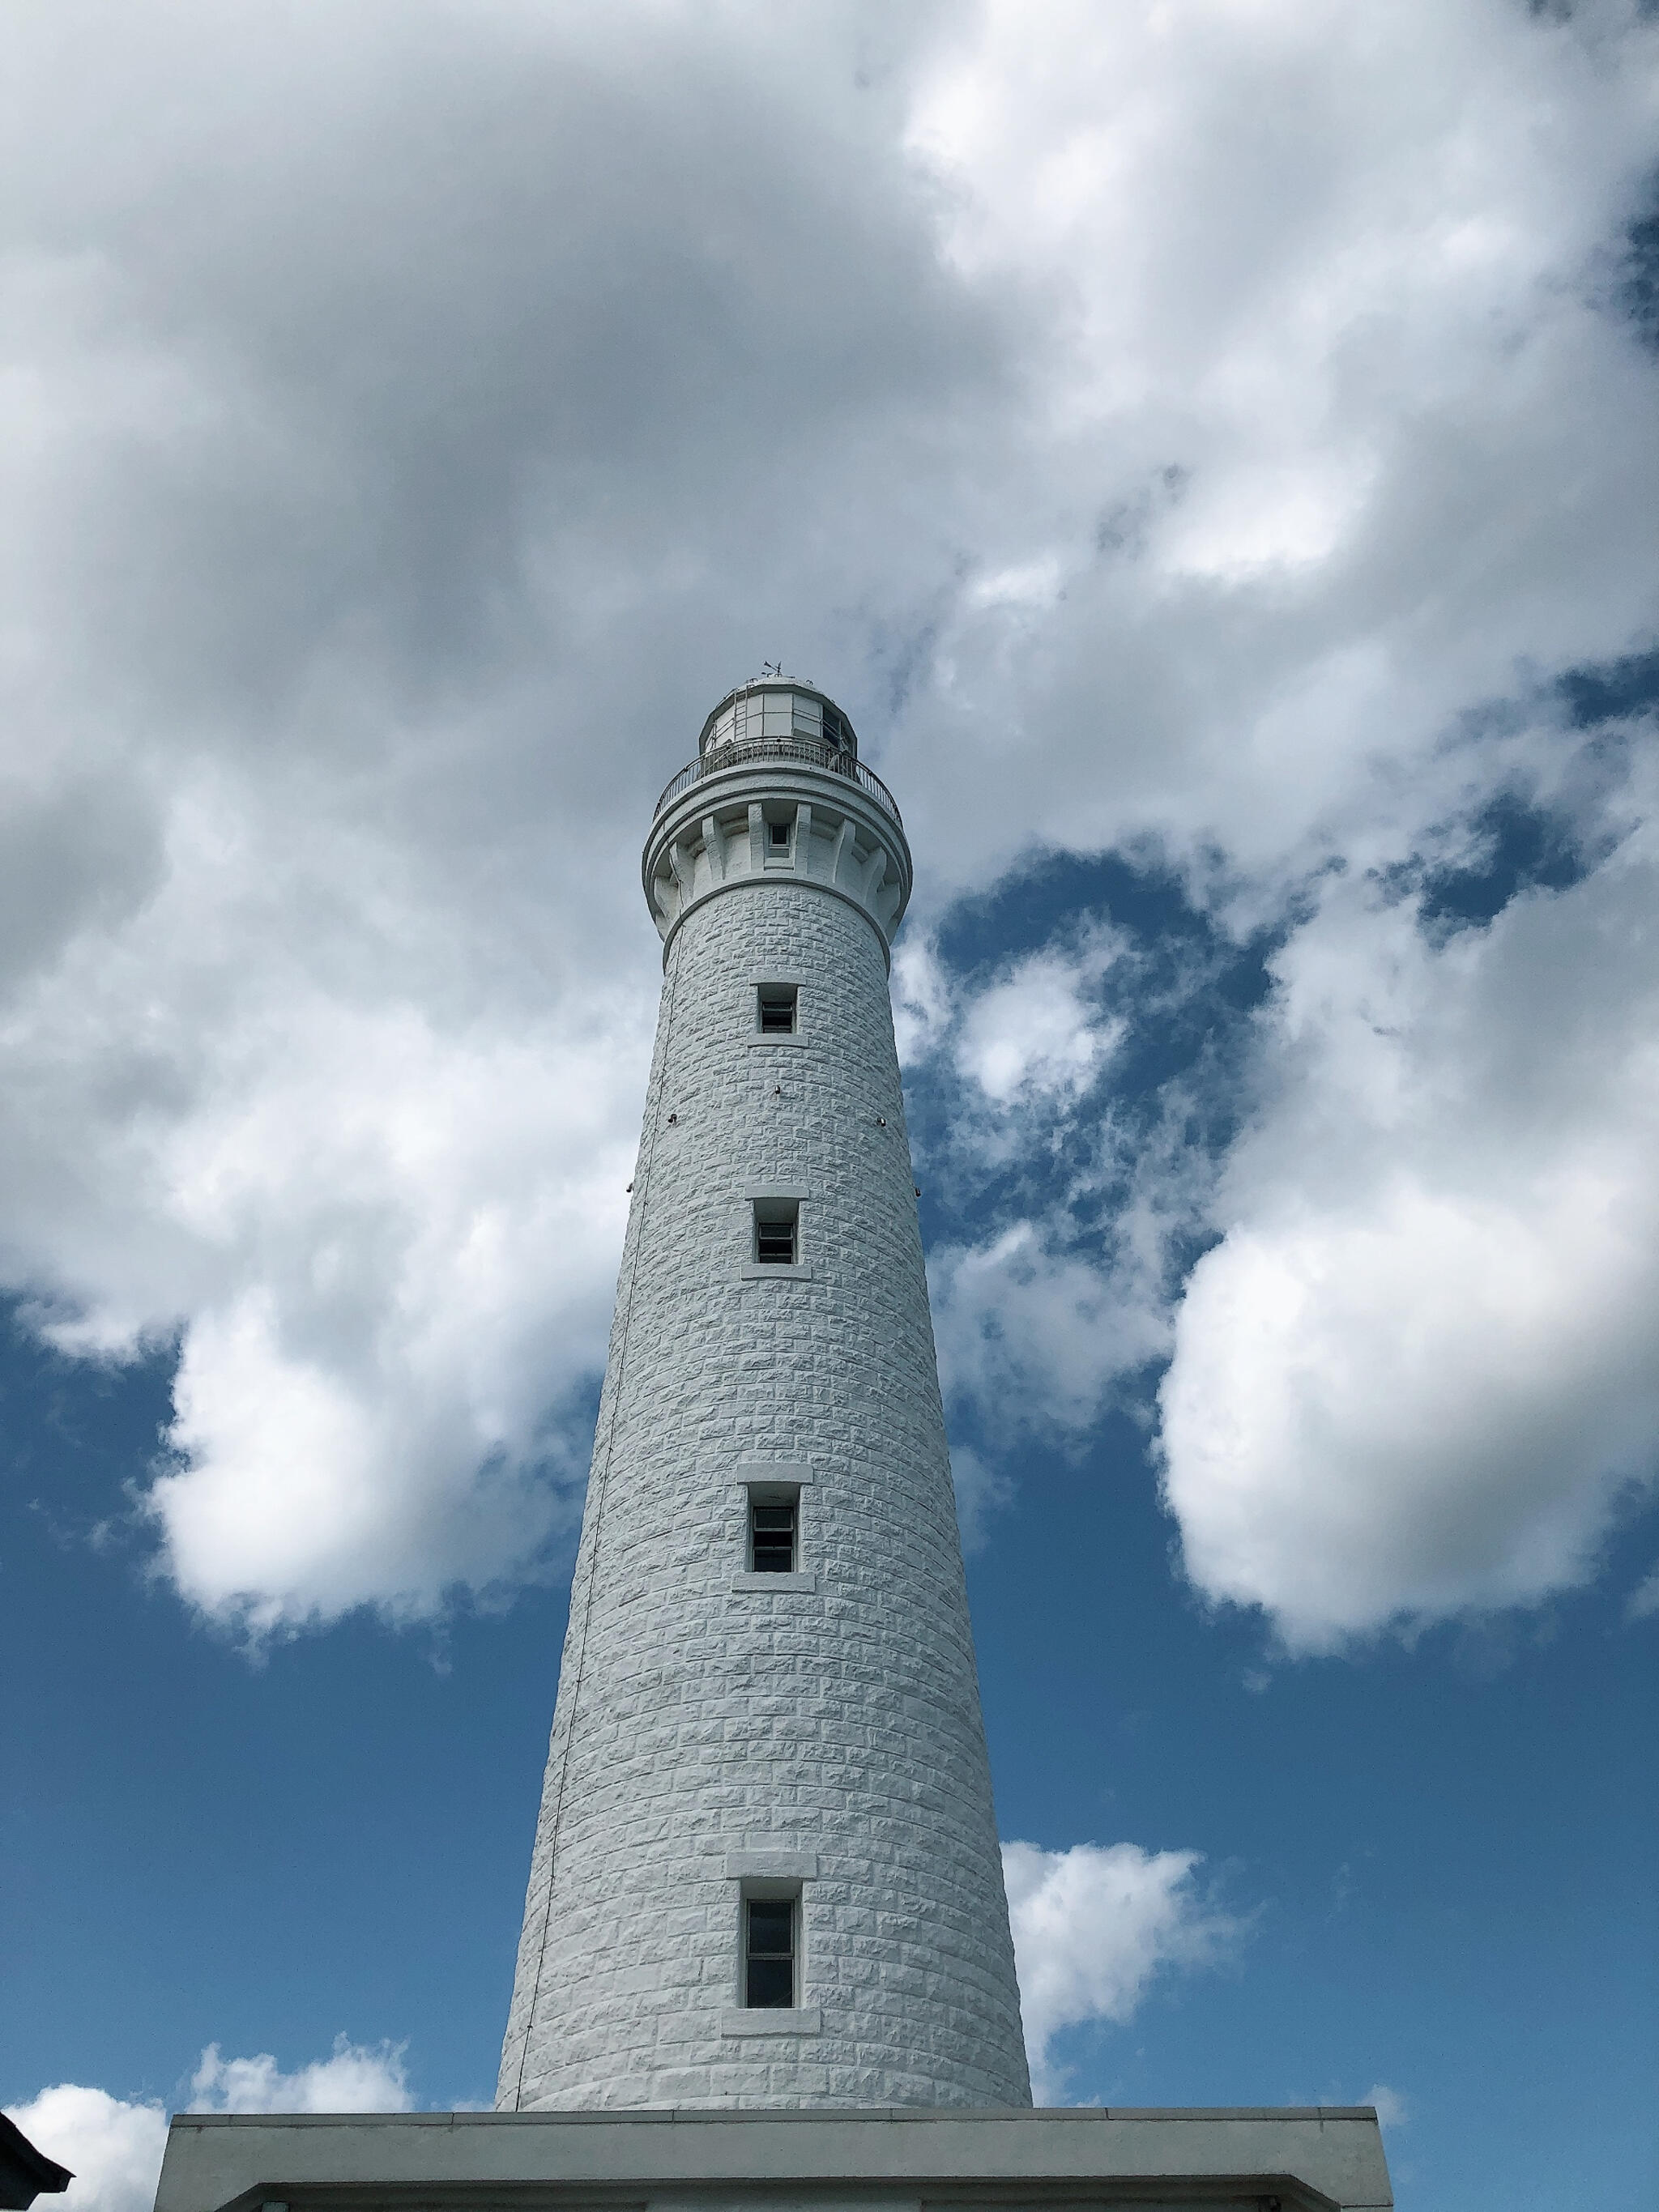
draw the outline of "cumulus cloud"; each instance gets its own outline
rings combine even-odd
[[[991,1102],[1005,1107],[1023,1095],[1076,1097],[1088,1088],[1125,1032],[1122,1017],[1104,1017],[1086,994],[1115,958],[1117,948],[1110,935],[1101,932],[1079,951],[1049,949],[1014,963],[1010,972],[975,995],[961,1019],[955,1046],[958,1066]]]
[[[1234,1952],[1247,1933],[1246,1923],[1207,1900],[1194,1879],[1201,1855],[1184,1850],[1147,1851],[1133,1844],[1079,1844],[1056,1853],[1016,1841],[1003,1844],[1003,1859],[1034,2097],[1040,2102],[1057,2102],[1063,2095],[1067,2070],[1055,2061],[1052,2046],[1063,2031],[1095,2021],[1127,2024],[1160,1972],[1216,1966]]]
[[[901,1066],[908,1066],[932,1051],[948,1030],[955,1011],[951,981],[939,957],[936,947],[927,933],[913,927],[899,939],[894,953],[891,983],[896,1037]]]
[[[407,2081],[404,2044],[356,2045],[343,2034],[337,2036],[330,2057],[308,2063],[292,2073],[283,2073],[272,2054],[225,2059],[216,2044],[206,2047],[191,2083],[190,2111],[236,2112],[390,2112],[413,2110],[415,2103]]]
[[[1088,1428],[1121,1380],[1166,1349],[1165,1236],[1150,1212],[1153,1184],[1168,1208],[1168,1180],[1139,1174],[1139,1196],[1115,1207],[1109,1265],[1076,1249],[1076,1224],[1102,1218],[1103,1133],[1097,1129],[1067,1196],[1001,1222],[993,1210],[979,1242],[938,1243],[929,1263],[936,1337],[946,1400],[955,1411],[970,1409],[1000,1439],[1023,1427],[1054,1437]],[[974,1212],[973,1190],[1048,1152],[1100,1080],[1128,1030],[1128,1018],[1103,1003],[1102,980],[1127,957],[1121,933],[1091,921],[1065,939],[998,968],[989,979],[959,987],[926,942],[903,969],[898,988],[913,1063],[948,1086],[950,1125],[935,1164],[955,1193],[954,1218]],[[982,1475],[957,1486],[965,1528],[981,1540],[986,1512],[1012,1497],[1005,1478],[983,1476],[984,1462],[969,1451],[963,1463]],[[1137,1180],[1136,1163],[1113,1164]],[[1121,1150],[1103,1132],[1104,1152]]]
[[[66,1350],[116,1358],[176,1333],[179,1352],[171,1462],[147,1498],[169,1571],[193,1602],[258,1628],[376,1599],[394,1609],[428,1609],[446,1578],[477,1587],[529,1565],[560,1511],[552,1477],[572,1474],[553,1417],[599,1358],[632,1150],[627,1127],[643,1066],[637,1034],[605,1036],[606,1019],[573,993],[554,1012],[505,1006],[483,976],[468,1008],[432,1004],[437,973],[415,980],[369,916],[295,960],[242,910],[246,870],[260,866],[245,828],[233,859],[190,856],[118,938],[86,933],[13,1005],[6,1040],[15,1075],[6,1188],[13,1262],[44,1332]],[[320,885],[290,880],[282,854],[270,854],[263,894],[290,915]],[[390,926],[425,937],[437,918],[404,907]],[[331,954],[359,975],[321,975]]]
[[[0,1278],[62,1346],[91,1358],[176,1346],[175,1418],[146,1503],[160,1561],[189,1603],[258,1635],[375,1604],[402,1619],[535,1572],[573,1514],[650,1036],[656,955],[630,870],[653,796],[730,681],[780,653],[842,695],[906,809],[924,924],[1036,847],[1159,848],[1242,926],[1284,919],[1326,866],[1389,866],[1552,752],[1541,725],[1447,735],[1517,677],[1628,649],[1656,601],[1651,363],[1618,309],[1623,233],[1645,205],[1657,26],[1622,0],[1539,13],[1482,1],[1094,8],[796,10],[302,0],[276,20],[201,4],[25,0],[0,29],[19,112],[1,156],[6,760],[0,770]],[[1059,1362],[1014,1361],[1029,1402],[1086,1421],[1117,1368],[1161,1342],[1168,1307],[1033,1212],[1023,1242],[972,1236],[939,1273],[965,1302],[941,1342],[990,1339],[997,1279],[1055,1323]],[[915,1035],[958,1034],[968,1087],[989,1113],[1078,1106],[1115,1048],[1066,947],[1028,945],[1025,967],[962,1008],[921,960],[903,970]],[[1201,1315],[1233,1258],[1197,1279],[1178,1364],[1188,1389]],[[1408,1604],[1539,1576],[1405,1578]],[[1557,1553],[1583,1556],[1595,1513],[1564,1521]]]
[[[1655,559],[1640,517],[1653,492],[1619,483],[1626,441],[1608,430],[1650,405],[1651,363],[1604,308],[1606,259],[1648,190],[1654,33],[1632,6],[1597,4],[1552,21],[1496,6],[1411,7],[1367,19],[1334,4],[1096,10],[1063,0],[1036,11],[996,0],[964,19],[917,93],[911,140],[951,190],[948,252],[975,285],[1019,280],[1064,305],[1044,396],[1064,425],[1073,470],[1071,502],[1048,510],[1064,575],[1045,620],[1025,606],[945,627],[939,707],[975,735],[974,775],[952,780],[950,818],[965,839],[1000,808],[1011,832],[1067,847],[1111,842],[1130,827],[1213,841],[1235,864],[1270,872],[1321,847],[1379,761],[1431,785],[1448,718],[1510,684],[1516,665],[1618,653],[1650,624]]]
[[[1488,926],[1437,943],[1419,927],[1415,902],[1388,903],[1368,886],[1339,888],[1277,960],[1277,993],[1264,1020],[1278,1088],[1228,1162],[1217,1205],[1226,1234],[1193,1270],[1162,1401],[1167,1487],[1194,1581],[1211,1596],[1265,1607],[1291,1644],[1319,1650],[1385,1624],[1531,1600],[1585,1579],[1626,1487],[1653,1480],[1659,1422],[1659,953],[1651,921],[1659,886],[1655,826],[1645,825],[1582,883],[1516,899]]]
[[[158,2103],[122,2101],[97,2088],[67,2083],[47,2087],[27,2104],[6,2107],[8,2115],[40,2150],[70,2169],[74,2177],[64,2196],[46,2200],[67,2212],[151,2212],[167,2131],[167,2115]]]
[[[59,2203],[66,2212],[151,2212],[167,2138],[169,2118],[159,2101],[121,2100],[98,2088],[65,2082],[46,2089],[27,2104],[6,2107],[9,2116],[44,2153],[72,2169],[74,2179]],[[356,2045],[342,2033],[329,2057],[283,2074],[271,2054],[225,2059],[216,2043],[205,2048],[190,2083],[187,2111],[229,2112],[367,2112],[413,2110],[402,2044]]]
[[[945,1246],[933,1254],[929,1273],[942,1381],[948,1401],[971,1402],[986,1419],[1015,1422],[1051,1435],[1086,1429],[1100,1415],[1115,1383],[1164,1351],[1169,1325],[1161,1297],[1132,1267],[1118,1273],[1050,1246],[1039,1223],[1018,1221],[984,1247]]]

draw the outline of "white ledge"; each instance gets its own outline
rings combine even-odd
[[[976,2212],[1006,2212],[1009,2205],[1158,2203],[1166,2212],[1195,2212],[1279,2196],[1287,2212],[1382,2212],[1393,2203],[1376,2114],[1370,2107],[1192,2110],[830,2108],[659,2108],[368,2114],[179,2114],[172,2123],[156,2212],[225,2212],[266,2201],[373,2204],[387,2212],[453,2212],[457,2206],[513,2203],[530,2212],[592,2212],[595,2204],[671,2198],[688,2212],[718,2212],[734,2204],[895,2206],[915,2202],[920,2176],[927,2197]]]
[[[765,1571],[744,1571],[733,1577],[730,1587],[734,1593],[787,1594],[792,1593],[815,1593],[817,1586],[815,1570],[793,1572]]]
[[[811,1264],[750,1263],[741,1267],[740,1276],[743,1280],[811,1280],[814,1273]]]
[[[803,1033],[798,1031],[753,1036],[749,1041],[749,1049],[765,1049],[780,1047],[806,1048],[810,1039]]]
[[[726,1853],[724,1863],[725,1878],[784,1881],[805,1881],[817,1878],[818,1861],[817,1854],[782,1850],[736,1850]]]
[[[728,2037],[797,2035],[817,2035],[823,2030],[820,2008],[752,2008],[728,2010],[721,2017],[720,2033]]]

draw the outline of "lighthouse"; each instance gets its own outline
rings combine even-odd
[[[889,994],[890,951],[911,890],[912,860],[896,801],[864,763],[848,717],[817,689],[776,678],[743,685],[707,717],[696,757],[662,793],[643,847],[643,890],[664,945],[660,1006],[497,2100],[498,2110],[675,2106],[1026,2106],[1030,2092]]]
[[[664,946],[661,1001],[495,2109],[371,2114],[179,2113],[172,2122],[155,2212],[1100,2212],[1109,2205],[1182,2212],[1389,2212],[1393,2198],[1373,2108],[1031,2109],[888,991],[889,954],[911,890],[911,857],[896,802],[862,761],[848,718],[817,688],[769,677],[726,696],[656,805],[643,851],[643,889]]]

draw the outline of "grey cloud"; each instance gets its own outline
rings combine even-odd
[[[33,251],[37,332],[118,384],[59,548],[87,630],[176,703],[280,702],[313,654],[378,654],[395,704],[477,682],[494,655],[583,653],[583,623],[655,583],[640,658],[658,649],[659,558],[705,601],[731,589],[721,571],[764,568],[781,537],[824,529],[825,463],[857,479],[860,451],[949,416],[954,393],[984,402],[1002,375],[998,318],[939,270],[927,212],[875,108],[793,56],[667,15],[647,37],[503,11],[303,9],[276,21],[188,9],[156,18],[68,7],[36,41],[37,89],[54,125],[15,142],[12,219]]]

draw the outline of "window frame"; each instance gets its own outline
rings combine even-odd
[[[744,1486],[744,1573],[761,1576],[798,1576],[803,1572],[801,1494],[800,1485],[764,1481],[749,1481]],[[760,1567],[757,1562],[755,1514],[758,1509],[786,1507],[789,1509],[790,1558],[787,1567]]]
[[[753,1879],[744,1881],[740,1887],[738,1971],[738,1999],[739,2009],[747,2012],[793,2011],[799,2008],[803,1981],[804,1923],[802,1882]],[[787,2002],[769,1999],[757,2002],[751,1997],[750,1973],[751,1960],[775,1961],[781,1954],[753,1952],[751,1946],[751,1911],[756,1905],[787,1908],[789,1984]]]
[[[798,1036],[800,1024],[799,987],[793,982],[758,982],[755,985],[756,1004],[755,1034],[769,1038]],[[769,1013],[776,1014],[781,1010],[787,1012],[784,1022],[768,1021]]]
[[[755,1266],[770,1269],[799,1267],[801,1263],[801,1203],[797,1198],[779,1196],[754,1198],[750,1200],[751,1219],[751,1260]],[[787,1256],[781,1256],[775,1249],[770,1254],[763,1249],[763,1229],[774,1232],[770,1240],[775,1247],[777,1229],[787,1226],[788,1232]]]

